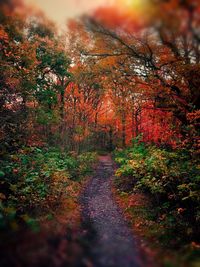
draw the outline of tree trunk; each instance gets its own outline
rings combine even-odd
[[[110,127],[109,134],[109,151],[112,151],[113,149],[113,129],[114,128]]]
[[[126,117],[124,116],[126,116],[124,112],[122,115],[122,146],[125,147],[126,147]]]

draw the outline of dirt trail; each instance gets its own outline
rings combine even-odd
[[[85,190],[82,197],[83,213],[83,217],[85,222],[90,224],[90,230],[95,237],[90,253],[93,260],[93,267],[142,267],[137,246],[132,233],[123,217],[122,213],[113,198],[111,190],[111,185],[114,169],[112,160],[110,156],[100,156],[99,163],[96,172]]]

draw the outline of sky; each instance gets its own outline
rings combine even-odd
[[[49,18],[53,20],[60,26],[64,25],[67,19],[80,15],[84,13],[87,13],[96,8],[100,6],[111,4],[115,1],[113,0],[25,0],[25,3],[32,5],[39,8],[44,11],[44,12]]]

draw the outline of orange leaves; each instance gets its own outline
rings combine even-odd
[[[193,112],[187,114],[187,117],[190,122],[192,122],[196,121],[200,119],[200,110],[197,110]]]
[[[181,214],[187,209],[183,208],[178,208],[177,211],[178,214]]]
[[[81,94],[79,90],[78,85],[72,82],[70,83],[69,84],[66,89],[66,94],[71,94],[74,98],[78,98],[82,95]]]
[[[8,35],[2,26],[0,26],[0,41],[5,41],[3,42],[8,43],[9,39]]]
[[[119,6],[113,6],[109,7],[102,7],[96,10],[93,15],[95,19],[106,26],[112,29],[118,29],[123,30],[127,32],[130,32],[137,31],[140,26],[140,24],[136,12],[132,10],[131,12],[123,6],[117,7]]]

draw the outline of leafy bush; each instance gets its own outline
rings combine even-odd
[[[49,148],[25,147],[16,154],[5,155],[3,160],[1,160],[1,166],[0,175],[1,179],[0,200],[0,228],[10,227],[16,229],[21,222],[25,222],[28,226],[29,224],[33,229],[37,229],[37,225],[36,221],[32,219],[38,215],[46,212],[48,213],[50,208],[52,208],[59,204],[60,199],[63,193],[66,192],[66,188],[70,180],[79,180],[84,176],[91,171],[91,167],[96,158],[94,153],[85,153],[81,155],[74,155],[66,152],[62,152],[56,148]]]
[[[95,162],[97,158],[97,154],[94,152],[86,152],[84,153],[83,153],[78,156],[78,160],[79,168],[81,175],[84,175],[91,172],[92,168],[91,170],[91,165]]]
[[[173,150],[161,148],[151,145],[146,145],[138,140],[134,141],[132,147],[126,149],[122,151],[115,151],[115,160],[120,166],[116,173],[117,178],[116,182],[121,191],[125,188],[130,192],[137,190],[141,190],[150,194],[157,209],[157,219],[161,218],[161,222],[164,228],[176,234],[177,240],[179,239],[178,234],[187,241],[200,241],[199,238],[200,206],[200,183],[199,160],[191,157],[190,153],[184,150]]]

